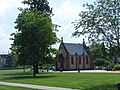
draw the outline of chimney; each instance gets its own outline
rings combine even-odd
[[[85,49],[86,47],[84,37],[83,39],[83,57],[85,54]]]
[[[61,42],[63,42],[63,37],[61,37]]]
[[[85,45],[85,41],[83,37],[83,45]]]

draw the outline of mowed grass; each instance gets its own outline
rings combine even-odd
[[[37,90],[35,89],[26,88],[18,87],[10,86],[0,85],[0,90]]]
[[[117,90],[117,89],[115,85],[116,84],[120,82],[120,74],[118,73],[63,73],[65,72],[61,73],[44,73],[36,74],[38,75],[34,78],[32,74],[32,72],[28,71],[24,73],[22,70],[0,70],[0,81],[13,82],[19,83],[23,83],[39,85],[51,86],[60,87],[70,88],[84,90]]]

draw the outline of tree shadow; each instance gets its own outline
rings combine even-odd
[[[35,77],[31,75],[32,76],[18,76],[8,77],[1,80],[18,80],[23,79],[21,80],[26,79],[36,79],[41,78],[39,79],[48,78],[57,77],[55,76],[50,75],[46,76],[37,76]]]
[[[0,80],[14,80],[27,79],[36,79],[41,78],[39,79],[48,78],[56,77],[56,75],[47,73],[40,73],[36,74],[36,77],[34,77],[32,72],[19,72],[15,73],[3,74],[2,75],[6,76],[2,79]]]
[[[18,73],[19,72],[15,73],[3,74],[1,74],[7,76],[16,75],[14,76],[23,75],[32,75],[32,73],[30,72],[20,72]]]
[[[109,84],[103,84],[105,85],[92,86],[90,88],[82,89],[85,90],[117,90],[117,87],[115,85]]]
[[[3,75],[7,75],[5,76],[14,75],[33,75],[33,72],[19,72],[15,73],[11,73],[7,74],[9,73],[5,74],[0,74]],[[51,72],[46,73],[48,72],[40,72],[36,74],[48,74],[49,73],[50,75]]]

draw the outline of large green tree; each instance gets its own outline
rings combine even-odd
[[[19,30],[17,32],[12,34],[13,38],[11,39],[14,40],[14,41],[11,48],[12,52],[12,53],[16,54],[18,59],[21,64],[26,65],[33,65],[34,76],[36,76],[36,73],[38,69],[36,69],[38,66],[38,64],[44,62],[43,60],[44,60],[48,57],[49,57],[51,50],[51,45],[55,44],[58,40],[58,39],[55,32],[54,26],[51,19],[50,14],[46,13],[42,13],[44,12],[36,9],[34,11],[30,11],[32,10],[28,8],[24,9],[21,9],[20,8],[21,12],[18,16],[18,17],[15,22],[16,23],[16,27],[15,28]],[[36,0],[32,0],[34,1]],[[41,0],[43,1],[45,0]]]
[[[100,44],[102,43],[96,42],[94,42],[89,46],[90,48],[91,53],[94,57],[94,59],[107,59],[106,54],[107,56],[107,50],[104,45],[104,43]]]
[[[105,45],[109,50],[111,47],[115,49],[110,49],[113,51],[111,51],[112,53],[116,52],[117,54],[114,56],[112,57],[118,57],[120,56],[119,52],[120,48],[120,0],[98,0],[92,4],[87,4],[89,3],[82,5],[87,8],[86,9],[85,11],[81,11],[80,15],[79,13],[80,19],[75,21],[74,23],[76,31],[73,34],[73,36],[87,35],[90,42],[92,41],[99,42],[97,41],[104,42],[105,42]]]
[[[93,54],[93,61],[94,59],[93,63],[97,66],[102,66],[100,67],[105,66],[109,66],[110,65],[110,61],[109,61],[107,56],[108,52],[108,51],[107,47],[106,49],[104,43],[94,42],[90,45],[90,49],[92,56]]]
[[[53,14],[52,13],[52,9],[49,5],[49,4],[48,0],[25,0],[21,3],[28,5],[28,9],[32,12],[35,12],[36,10],[41,12],[41,14],[45,14],[49,15],[50,18]],[[54,24],[53,25],[53,29],[57,31],[57,29],[58,25]],[[38,64],[36,67],[36,72],[38,72]],[[49,53],[50,56],[46,57],[47,58],[51,56]],[[52,51],[52,48],[51,49]]]

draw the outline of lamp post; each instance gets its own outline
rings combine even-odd
[[[76,68],[78,69],[78,73],[80,73],[79,62],[79,60],[77,56],[78,56],[77,52],[75,53],[76,59]]]
[[[78,73],[80,73],[80,67],[78,70]]]
[[[78,73],[80,73],[80,68],[79,63],[80,65],[80,60],[81,58],[79,56],[78,63]]]

